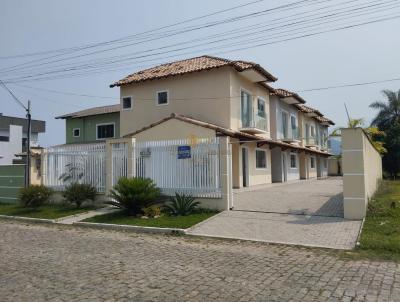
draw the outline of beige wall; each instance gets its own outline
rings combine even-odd
[[[342,151],[343,177],[344,213],[344,217],[351,219],[361,219],[365,218],[368,201],[376,190],[382,175],[382,163],[380,155],[373,146],[366,135],[361,128],[342,129]]]
[[[189,123],[174,119],[172,119],[148,129],[135,135],[136,141],[143,141],[166,140],[180,139],[199,138],[206,138],[215,137],[215,131],[207,128],[197,126]]]
[[[121,86],[120,97],[131,96],[133,105],[131,110],[122,110],[120,117],[120,130],[121,136],[124,136],[169,116],[173,113],[178,113],[194,117],[203,121],[217,124],[229,128],[230,124],[230,107],[231,99],[229,98],[230,88],[229,77],[230,67],[226,67],[217,69],[157,80],[153,80],[140,83]],[[163,90],[168,90],[169,94],[169,105],[156,105],[156,93]]]
[[[330,157],[332,158],[328,158],[328,175],[331,176],[337,176],[342,174],[342,171],[339,171],[339,164],[341,167],[341,159],[336,157]]]

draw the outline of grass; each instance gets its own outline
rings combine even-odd
[[[77,214],[91,210],[95,208],[95,206],[85,206],[78,209],[72,205],[60,204],[43,205],[43,206],[36,208],[24,208],[17,204],[10,204],[0,203],[0,215],[16,216],[25,217],[35,218],[50,219],[55,219],[71,215]]]
[[[127,225],[144,226],[149,227],[172,228],[180,228],[185,229],[190,227],[216,214],[217,212],[208,212],[195,213],[190,215],[184,216],[170,216],[166,214],[158,218],[150,218],[146,219],[129,216],[124,212],[119,212],[113,213],[97,216],[84,220],[85,222],[100,223]]]
[[[360,240],[360,245],[356,250],[357,254],[371,257],[392,260],[400,260],[400,181],[383,181],[380,187],[368,205],[368,210]]]

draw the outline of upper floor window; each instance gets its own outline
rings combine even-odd
[[[160,91],[158,92],[157,93],[157,105],[166,105],[170,102],[169,101],[168,91]]]
[[[250,127],[251,127],[252,115],[252,95],[245,91],[246,90],[241,90],[241,120],[242,126],[243,128]]]
[[[283,111],[282,112],[282,133],[284,138],[287,138],[288,136],[288,113]]]
[[[109,138],[114,138],[115,136],[115,124],[113,123],[110,123],[106,124],[100,124],[96,125],[96,138],[97,140]]]
[[[293,168],[297,168],[297,155],[295,154],[290,154],[290,167]]]
[[[257,115],[260,117],[266,118],[266,111],[265,104],[265,100],[261,99],[262,98],[258,98],[257,101]]]
[[[73,130],[73,137],[80,137],[80,128],[76,128],[74,129]]]
[[[259,169],[263,169],[267,168],[267,164],[266,157],[267,157],[266,152],[265,150],[256,150],[256,168]]]
[[[310,125],[310,135],[311,137],[315,137],[315,127],[312,125]]]
[[[128,110],[132,108],[132,97],[123,97],[122,100],[122,109],[124,110]]]

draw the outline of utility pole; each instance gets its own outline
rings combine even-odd
[[[26,176],[26,181],[25,186],[28,187],[29,187],[31,183],[30,179],[31,181],[31,103],[29,99],[28,101],[28,106],[26,109],[27,114],[26,115],[28,121],[27,130],[27,151],[26,171],[27,169]]]

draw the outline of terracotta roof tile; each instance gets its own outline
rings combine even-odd
[[[97,107],[91,108],[80,111],[67,114],[56,117],[56,119],[76,118],[88,116],[103,114],[119,112],[120,110],[120,104],[114,104],[116,105],[112,105]]]
[[[189,73],[218,68],[226,66],[231,66],[240,72],[249,69],[253,69],[259,72],[269,81],[276,81],[277,79],[267,71],[259,65],[252,62],[242,61],[232,61],[227,59],[209,56],[200,56],[202,57],[197,57],[160,65],[134,73],[110,85],[110,87],[119,86],[151,80],[186,74]]]
[[[279,97],[283,98],[288,97],[292,97],[296,99],[301,103],[306,103],[306,101],[296,93],[285,89],[280,88],[276,88],[272,95],[276,95]]]

